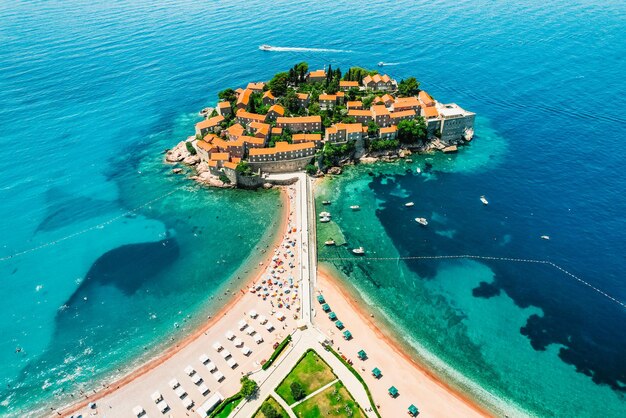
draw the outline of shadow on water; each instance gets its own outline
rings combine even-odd
[[[74,196],[67,193],[59,187],[50,188],[46,193],[46,215],[38,226],[35,232],[44,231],[50,231],[67,226],[71,224],[99,216],[105,213],[113,212],[117,209],[116,202],[91,198],[83,196]]]
[[[386,175],[374,175],[369,186],[382,203],[376,214],[401,256],[425,255],[429,256],[470,254],[500,257],[520,257],[546,259],[545,243],[529,233],[529,221],[523,219],[519,207],[502,208],[500,213],[490,212],[477,201],[482,185],[473,175],[437,173],[438,181],[419,181],[418,176],[412,174]],[[545,265],[520,264],[498,261],[480,260],[494,272],[493,283],[483,281],[471,291],[474,298],[491,298],[505,291],[521,309],[531,306],[539,307],[543,312],[543,316],[532,314],[519,332],[527,337],[534,350],[541,351],[553,344],[560,345],[559,358],[565,363],[574,366],[578,372],[590,376],[595,383],[609,386],[618,393],[626,394],[626,357],[624,351],[626,340],[622,308],[567,277],[557,270]],[[446,261],[406,260],[405,264],[423,280],[432,280]],[[428,228],[407,227],[418,212],[431,219]],[[411,212],[403,206],[407,199],[394,193],[399,188],[407,191],[417,203]],[[569,266],[585,275],[593,275],[582,259],[580,264]],[[439,229],[455,230],[454,239],[434,231]],[[596,278],[598,284],[603,278]],[[615,323],[613,327],[605,325]]]
[[[118,331],[123,328],[120,324],[125,323],[127,328],[145,319],[142,303],[146,294],[157,292],[166,293],[176,292],[176,283],[168,283],[163,272],[180,257],[180,249],[176,239],[169,238],[161,241],[137,244],[123,245],[104,254],[94,262],[84,279],[58,312],[55,319],[54,333],[48,347],[42,355],[32,359],[27,364],[13,386],[17,387],[15,395],[21,398],[38,395],[44,383],[38,379],[42,375],[49,376],[50,370],[57,379],[46,390],[53,391],[57,390],[56,385],[67,379],[74,379],[78,382],[92,378],[90,363],[99,356],[112,354],[107,351],[100,353],[95,351],[94,347],[103,349],[115,346],[120,338],[125,338]],[[11,394],[1,393],[3,398]]]

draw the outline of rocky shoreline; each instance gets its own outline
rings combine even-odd
[[[401,159],[405,159],[414,154],[426,154],[436,152],[456,152],[460,146],[470,143],[464,140],[458,140],[447,143],[436,137],[426,144],[408,144],[394,150],[368,152],[359,157],[353,155],[340,160],[337,164],[317,172],[313,177],[322,177],[326,175],[341,175],[343,166],[359,164],[371,164],[379,162],[391,162]],[[208,164],[200,159],[198,155],[193,155],[188,149],[185,141],[181,141],[173,148],[165,151],[164,163],[173,165],[172,174],[191,174],[187,178],[206,186],[229,189],[236,188],[234,184],[225,182],[219,177],[210,173]],[[273,186],[265,182],[262,186],[267,189]],[[180,164],[192,170],[191,171],[183,169]]]
[[[235,185],[225,182],[217,176],[210,173],[208,164],[200,159],[199,155],[193,155],[188,149],[186,145],[186,141],[180,141],[174,148],[165,151],[164,161],[175,166],[171,172],[175,174],[189,174],[178,164],[181,164],[192,169],[192,174],[188,178],[204,185],[220,188],[235,188]]]

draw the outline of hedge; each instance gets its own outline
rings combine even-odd
[[[278,346],[274,352],[272,354],[266,363],[263,364],[262,367],[263,370],[267,370],[280,354],[288,344],[291,340],[291,335],[288,335]]]
[[[239,392],[234,395],[228,398],[227,398],[221,403],[218,406],[215,410],[213,410],[209,416],[209,418],[213,418],[220,414],[226,407],[228,405],[233,402],[235,402],[243,398],[243,395]]]
[[[373,398],[369,389],[363,378],[361,376],[346,360],[342,358],[340,354],[335,351],[331,346],[325,344],[325,348],[338,358],[351,372],[361,383],[365,390],[371,405],[374,411],[378,418],[382,418],[374,402]]]

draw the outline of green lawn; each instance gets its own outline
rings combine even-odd
[[[350,394],[340,381],[336,383],[316,395],[293,408],[294,413],[299,417],[308,418],[337,417],[364,418],[365,416]]]
[[[287,418],[289,417],[287,413],[274,398],[270,396],[264,401],[262,405],[259,409],[255,414],[253,418],[266,418],[262,411],[263,410],[263,406],[267,404],[271,405],[274,409],[280,413],[283,418]]]
[[[309,349],[294,368],[276,389],[276,393],[282,397],[291,406],[295,401],[291,393],[290,385],[294,382],[299,382],[307,395],[311,393],[336,379],[336,377],[329,366],[323,361],[315,351]]]

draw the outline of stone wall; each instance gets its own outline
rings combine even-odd
[[[255,189],[262,186],[265,181],[262,177],[257,175],[249,176],[244,176],[237,173],[236,176],[236,183],[238,187],[246,189]]]
[[[304,170],[306,166],[313,159],[313,155],[301,158],[282,161],[254,162],[249,162],[250,165],[255,171],[259,169],[263,172],[268,173],[278,173],[300,171]]]

